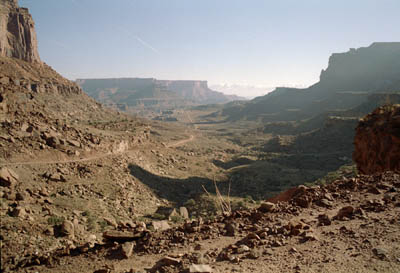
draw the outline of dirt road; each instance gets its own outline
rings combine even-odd
[[[5,166],[9,166],[32,165],[43,165],[52,164],[69,163],[84,162],[96,160],[104,158],[111,156],[114,156],[129,153],[129,152],[137,150],[140,147],[135,147],[134,149],[127,150],[121,153],[114,153],[110,152],[106,153],[98,154],[91,156],[72,159],[61,160],[41,161],[36,160],[34,161],[26,161],[14,162],[0,163],[0,167]],[[181,140],[174,142],[172,142],[166,145],[167,148],[172,148],[181,146],[185,144],[194,140],[195,139],[195,135],[191,135],[186,139]],[[143,147],[141,146],[140,146],[141,149]]]

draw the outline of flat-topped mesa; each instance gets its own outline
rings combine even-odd
[[[0,0],[0,56],[16,58],[29,62],[41,63],[38,51],[36,32],[34,26],[34,22],[27,8],[19,8],[17,0]]]

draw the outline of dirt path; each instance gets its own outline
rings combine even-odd
[[[91,161],[101,159],[106,157],[119,155],[126,154],[132,151],[138,150],[138,146],[133,149],[127,150],[123,152],[117,153],[107,152],[109,153],[99,154],[82,158],[74,159],[59,160],[43,161],[30,161],[16,162],[4,163],[0,163],[0,167],[6,166],[10,166],[33,165],[45,165],[50,164],[71,163],[75,163]],[[171,148],[181,146],[185,144],[194,140],[195,136],[194,135],[190,135],[187,139],[180,140],[175,142],[172,142],[166,145],[167,148]]]
[[[107,157],[113,155],[117,155],[112,153],[106,153],[108,154],[103,154],[99,155],[76,159],[61,160],[45,161],[32,161],[16,162],[4,163],[0,163],[0,167],[3,166],[10,166],[29,165],[41,165],[52,164],[65,163],[69,163],[82,162],[91,161]]]
[[[168,144],[165,146],[168,148],[176,147],[181,146],[185,144],[194,140],[195,138],[195,136],[194,135],[190,135],[189,138],[185,139],[175,142]]]

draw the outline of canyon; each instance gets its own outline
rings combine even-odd
[[[206,81],[165,81],[133,78],[80,80],[75,83],[64,78],[39,58],[34,23],[27,9],[19,7],[17,0],[0,0],[0,208],[1,272],[89,272],[99,273],[178,272],[400,272],[400,197],[399,148],[400,112],[398,43],[375,43],[371,46],[332,56],[327,69],[321,73],[320,82],[304,90],[278,89],[267,95],[248,102],[238,101],[209,89]],[[130,108],[149,106],[156,113],[153,121],[131,113]],[[170,121],[157,120],[157,115],[163,106]],[[343,67],[349,67],[348,73],[342,73]]]

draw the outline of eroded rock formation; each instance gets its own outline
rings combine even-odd
[[[396,171],[400,171],[400,105],[391,105],[389,106],[383,106],[378,108],[370,114],[363,118],[356,129],[355,144],[355,150],[353,154],[353,158],[357,165],[359,171],[364,174],[373,174],[382,172],[387,170]]]
[[[39,57],[36,34],[34,26],[34,22],[27,8],[18,7],[18,0],[0,0],[0,56],[17,58],[29,62],[41,62]]]
[[[278,88],[264,96],[258,97],[244,104],[224,108],[220,114],[231,120],[238,120],[242,119],[255,120],[259,119],[265,122],[292,121],[304,120],[328,111],[346,110],[356,107],[368,101],[369,95],[377,93],[392,93],[400,90],[400,42],[391,43],[374,43],[367,47],[353,49],[344,53],[335,53],[329,59],[329,64],[326,70],[322,70],[319,82],[305,89],[289,88],[284,87]]]

